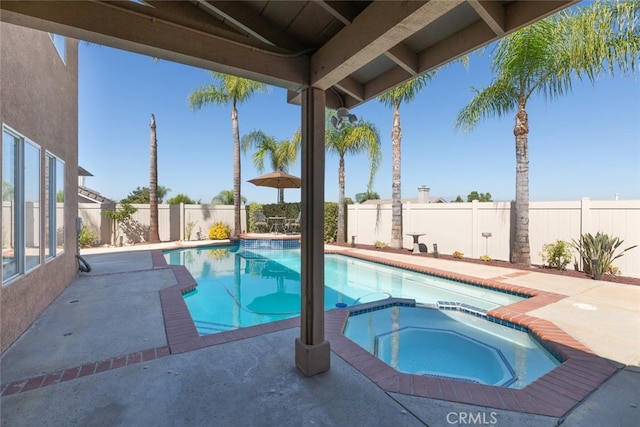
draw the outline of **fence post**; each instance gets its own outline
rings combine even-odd
[[[186,224],[185,219],[185,205],[184,203],[180,203],[179,208],[178,217],[180,229],[179,238],[180,241],[184,241],[185,237],[185,228]]]
[[[580,230],[580,235],[591,232],[591,216],[590,199],[587,197],[583,197],[581,200],[581,204],[580,206],[581,212],[580,219],[581,217]]]
[[[471,216],[472,214],[472,240],[471,245],[472,243],[472,252],[471,257],[475,259],[479,257],[479,249],[478,251],[479,243],[479,234],[480,234],[478,225],[479,221],[479,213],[478,215],[479,201],[477,200],[473,200],[472,203]]]

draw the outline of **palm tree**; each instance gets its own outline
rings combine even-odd
[[[400,106],[402,102],[410,102],[414,100],[416,96],[436,75],[436,71],[431,71],[414,78],[389,90],[378,97],[378,100],[385,105],[393,108],[392,145],[392,213],[391,238],[390,247],[395,248],[402,248],[402,215],[401,192],[401,145]]]
[[[211,204],[218,205],[233,205],[235,198],[233,190],[221,190],[218,195],[214,196],[211,201]],[[245,197],[241,197],[241,201],[246,204],[247,199]]]
[[[157,173],[157,148],[156,125],[154,114],[151,114],[150,125],[150,182],[149,186],[150,206],[150,226],[149,243],[156,243],[160,241],[159,235],[158,214],[158,196]]]
[[[358,193],[355,195],[356,203],[362,203],[369,200],[376,200],[380,199],[380,197],[378,193],[373,191],[367,190],[368,191],[362,193]]]
[[[264,170],[265,157],[269,158],[271,167],[273,171],[281,171],[288,172],[290,166],[294,164],[297,159],[299,149],[301,142],[301,132],[299,128],[289,140],[276,141],[273,137],[266,135],[264,132],[257,130],[243,136],[241,150],[246,153],[251,147],[256,149],[253,158],[253,164],[261,174]],[[278,203],[284,203],[284,188],[278,188]]]
[[[266,91],[267,85],[251,80],[216,72],[210,72],[216,82],[210,84],[204,85],[196,89],[189,97],[188,101],[190,108],[194,111],[211,104],[224,105],[231,103],[232,107],[231,115],[234,151],[233,159],[234,225],[234,235],[237,235],[242,230],[241,223],[240,209],[241,199],[241,174],[240,151],[240,142],[237,105],[250,99],[253,94]]]
[[[325,135],[325,144],[328,151],[336,153],[339,157],[338,180],[339,188],[338,205],[337,243],[346,243],[345,228],[345,165],[344,158],[346,154],[359,154],[366,151],[371,163],[369,181],[367,191],[371,190],[374,176],[380,164],[382,156],[381,152],[379,131],[375,125],[370,122],[361,119],[352,124],[348,124],[339,130],[330,124],[329,119],[327,121]],[[328,113],[327,118],[331,116]]]
[[[634,71],[640,46],[640,37],[637,26],[637,15],[640,3],[636,0],[619,3],[594,3],[590,6],[564,11],[520,30],[502,39],[495,45],[491,67],[496,76],[491,84],[482,90],[475,89],[475,96],[468,105],[461,110],[456,120],[456,127],[469,131],[474,128],[481,119],[515,112],[516,184],[514,236],[510,257],[512,263],[530,265],[529,229],[529,169],[528,146],[529,123],[526,108],[528,100],[535,95],[542,95],[549,99],[556,99],[570,92],[572,79],[586,77],[593,83],[603,73],[613,74],[617,68],[623,75]]]

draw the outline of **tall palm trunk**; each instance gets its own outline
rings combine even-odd
[[[528,116],[526,111],[524,102],[520,100],[514,130],[516,146],[516,189],[515,212],[514,237],[511,249],[511,262],[523,265],[530,265],[529,224],[529,173],[528,138],[529,129]]]
[[[394,111],[392,133],[392,220],[391,229],[392,233],[391,238],[390,247],[395,248],[401,248],[403,244],[402,233],[402,214],[401,191],[401,131],[399,107],[399,101],[394,104]]]
[[[150,207],[150,229],[149,242],[155,243],[160,241],[159,234],[158,214],[157,171],[157,149],[156,126],[154,114],[151,114],[150,127],[150,181],[149,185]]]
[[[345,187],[345,172],[344,155],[340,154],[339,162],[338,177],[339,184],[338,207],[337,241],[337,243],[346,243],[345,234],[345,217],[344,219],[345,211],[344,199]]]
[[[236,102],[234,101],[233,103],[231,116],[232,122],[234,146],[233,155],[234,162],[233,171],[234,208],[234,229],[233,233],[235,237],[242,231],[241,224],[240,206],[241,200],[241,189],[240,185],[241,179],[240,140],[239,134],[238,113],[236,107]]]

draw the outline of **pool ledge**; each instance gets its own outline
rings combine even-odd
[[[501,322],[525,327],[564,362],[559,366],[522,389],[513,389],[400,373],[344,336],[343,332],[350,313],[349,309],[334,309],[325,312],[325,337],[330,343],[332,351],[384,390],[389,392],[555,417],[563,417],[618,370],[612,363],[597,355],[549,321],[530,316],[525,313],[563,299],[563,295],[506,284],[497,281],[474,278],[370,256],[337,252],[341,254],[471,283],[476,285],[528,296],[525,300],[489,311],[487,315]],[[171,268],[178,284],[160,291],[160,296],[168,344],[171,354],[184,352],[301,326],[299,317],[200,337],[189,313],[182,294],[195,286],[195,281],[184,266],[168,266],[161,250],[151,251],[155,268]],[[385,301],[359,305],[358,310],[383,304],[402,302],[410,304],[413,300],[390,299]]]

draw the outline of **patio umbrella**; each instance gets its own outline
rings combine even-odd
[[[274,172],[269,173],[247,181],[258,186],[263,186],[275,188],[279,190],[279,203],[283,202],[283,188],[301,188],[301,180],[300,178],[279,170]]]
[[[282,171],[275,171],[247,181],[259,186],[263,186],[276,188],[280,189],[285,188],[301,188],[301,178],[294,176]]]

